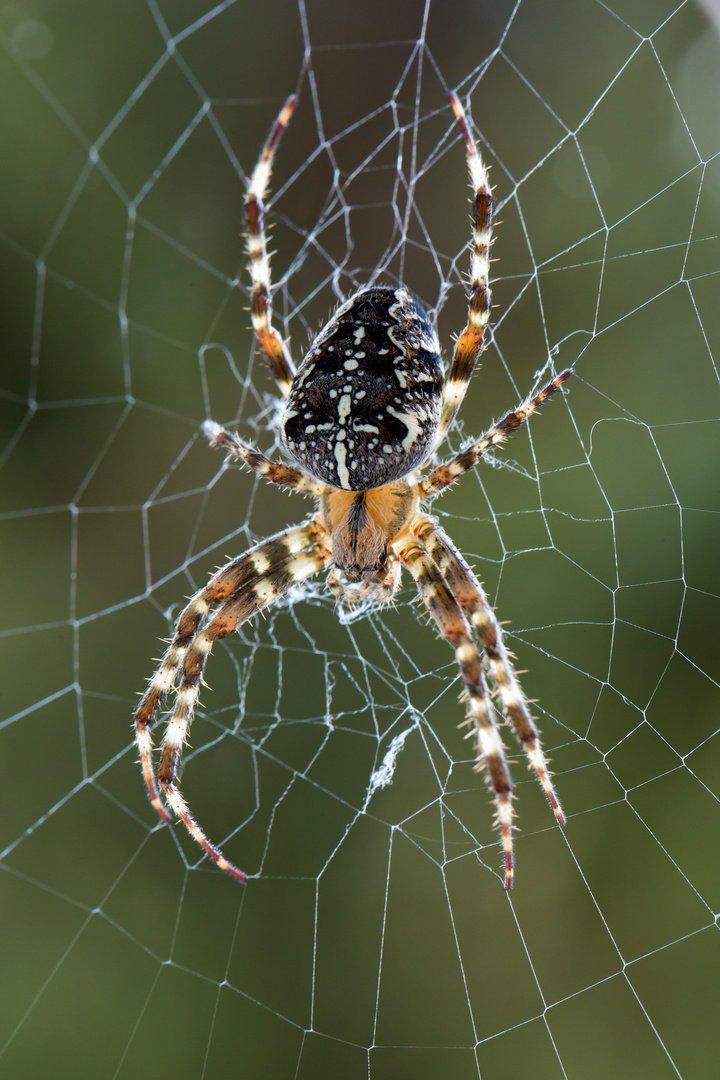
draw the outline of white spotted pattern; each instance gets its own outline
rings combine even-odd
[[[285,446],[301,466],[319,480],[345,490],[368,490],[406,476],[422,463],[434,441],[442,392],[442,368],[437,335],[424,313],[404,289],[376,287],[363,290],[344,303],[315,339],[293,383],[282,420]]]

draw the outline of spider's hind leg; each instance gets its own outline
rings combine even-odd
[[[288,396],[295,370],[287,346],[272,325],[270,258],[268,253],[264,223],[264,201],[279,140],[293,113],[297,99],[292,95],[287,100],[273,127],[248,183],[245,198],[245,211],[247,230],[247,250],[250,257],[249,268],[252,280],[251,307],[253,327],[257,340],[279,389],[284,397]]]
[[[491,301],[489,282],[490,249],[492,242],[492,196],[486,169],[473,138],[463,109],[456,95],[451,93],[450,102],[464,138],[473,197],[473,224],[468,321],[457,341],[450,370],[445,384],[440,418],[435,445],[439,446],[462,402],[477,360],[482,350],[484,333],[489,320]]]

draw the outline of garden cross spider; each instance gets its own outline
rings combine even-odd
[[[343,303],[314,340],[296,372],[286,345],[272,325],[270,272],[262,208],[278,143],[297,101],[291,96],[278,116],[247,187],[245,205],[254,333],[285,402],[281,420],[282,442],[295,465],[272,462],[253,446],[208,420],[203,427],[210,442],[272,483],[316,497],[314,516],[259,543],[220,569],[180,614],[171,643],[135,714],[136,736],[145,782],[153,805],[163,819],[169,820],[168,806],[217,865],[241,881],[246,878],[209,840],[191,813],[175,779],[179,753],[186,740],[211,646],[299,582],[328,567],[327,587],[345,601],[389,600],[398,589],[401,565],[407,567],[432,618],[455,651],[466,690],[468,737],[475,738],[478,770],[485,769],[494,795],[504,857],[504,885],[509,890],[513,879],[511,779],[494,713],[493,698],[523,747],[559,822],[565,824],[535,727],[496,619],[480,584],[443,529],[422,508],[523,424],[572,373],[567,369],[492,426],[456,456],[423,476],[422,469],[445,435],[461,403],[482,347],[490,310],[489,271],[492,199],[486,172],[458,98],[451,93],[450,102],[465,142],[473,194],[473,229],[468,323],[457,340],[448,377],[444,377],[438,337],[424,312],[403,288],[376,286],[361,289]],[[165,696],[177,684],[174,711],[166,727],[156,777],[150,727]]]

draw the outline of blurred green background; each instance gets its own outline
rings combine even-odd
[[[720,738],[718,433],[720,54],[716,29],[697,4],[647,0],[512,0],[200,2],[196,0],[15,0],[0,5],[3,169],[0,178],[2,317],[0,861],[0,1076],[213,1078],[230,1076],[384,1078],[708,1078],[717,1076]],[[464,323],[468,195],[463,150],[446,101],[452,87],[468,101],[499,202],[492,339],[450,441],[453,450],[528,393],[550,354],[577,374],[525,433],[438,503],[435,511],[484,580],[532,698],[569,823],[561,832],[516,752],[517,886],[504,894],[491,803],[461,735],[456,665],[405,588],[394,609],[348,616],[317,585],[214,650],[182,784],[205,830],[252,878],[242,887],[206,864],[181,828],[159,826],[145,796],[130,732],[130,714],[182,603],[226,557],[309,513],[309,505],[224,467],[198,430],[208,416],[275,450],[273,386],[251,341],[241,235],[243,184],[283,99],[297,91],[301,100],[277,158],[272,209],[276,322],[297,358],[338,299],[366,280],[404,281],[436,316],[445,349]],[[367,797],[371,775],[403,732],[393,783]]]

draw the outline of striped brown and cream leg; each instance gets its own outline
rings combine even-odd
[[[211,845],[190,813],[174,779],[178,755],[187,737],[201,684],[204,667],[213,643],[231,633],[237,626],[280,597],[294,584],[311,576],[329,564],[331,556],[325,528],[318,519],[313,518],[303,524],[286,530],[260,543],[222,568],[190,601],[179,617],[171,643],[135,714],[136,739],[149,796],[160,816],[167,820],[169,816],[163,804],[161,794],[200,845],[221,867],[242,880],[244,875],[224,859],[221,852]],[[153,765],[150,727],[165,696],[174,686],[180,676],[173,715],[167,725],[162,745],[161,759],[156,781]],[[219,604],[219,608],[209,617],[210,608]]]
[[[457,341],[450,370],[445,384],[435,447],[440,444],[461,404],[478,358],[482,350],[484,333],[489,319],[491,303],[489,280],[490,249],[492,242],[492,197],[486,170],[471,133],[462,105],[455,94],[450,94],[450,102],[464,138],[473,196],[473,225],[468,322]]]
[[[541,407],[572,373],[572,369],[567,369],[549,383],[537,394],[527,399],[520,405],[491,426],[482,436],[459,453],[449,461],[440,465],[419,482],[418,486],[422,499],[429,499],[441,493],[467,471],[475,466],[481,457],[489,450],[502,443],[529,419],[536,410]]]
[[[210,442],[211,446],[225,451],[231,458],[241,461],[269,483],[288,488],[294,491],[319,497],[325,492],[325,485],[295,467],[273,461],[252,445],[244,441],[236,434],[228,431],[214,421],[206,420],[202,425],[203,432]]]
[[[528,704],[516,675],[497,620],[480,583],[445,532],[431,517],[419,516],[412,530],[414,534],[440,571],[445,583],[474,627],[484,651],[485,661],[498,696],[502,711],[509,721],[526,754],[529,765],[536,773],[558,822],[565,825],[565,818],[552,783],[537,728],[530,714]]]
[[[252,324],[258,342],[280,391],[284,398],[288,396],[295,370],[288,348],[272,324],[270,258],[268,253],[264,223],[264,201],[279,140],[293,113],[298,99],[291,95],[287,100],[273,127],[248,183],[245,198],[245,212],[247,228],[247,250],[250,257],[249,267],[252,283],[251,302]]]
[[[422,598],[444,637],[454,649],[465,685],[468,702],[468,717],[464,724],[470,727],[467,737],[475,737],[478,770],[485,769],[494,794],[504,856],[504,881],[506,890],[511,888],[513,875],[512,817],[512,783],[500,734],[494,719],[490,697],[483,672],[482,657],[458,602],[443,578],[441,571],[427,551],[412,537],[395,546],[397,553],[412,575]]]

